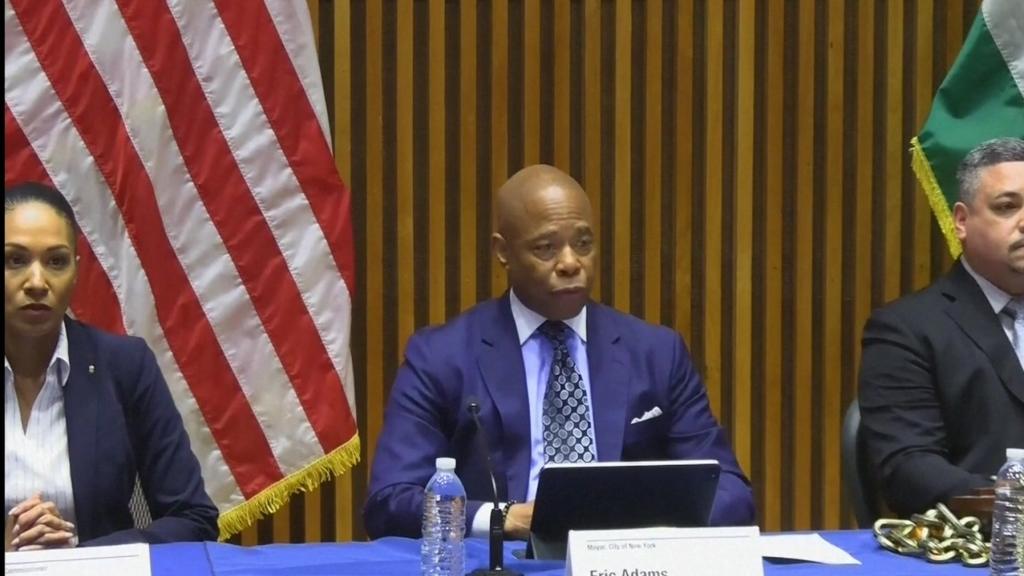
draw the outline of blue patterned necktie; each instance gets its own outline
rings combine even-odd
[[[1010,301],[1002,311],[1012,319],[1011,332],[1013,336],[1013,347],[1016,353],[1018,360],[1024,369],[1024,300],[1016,299]]]
[[[590,421],[588,396],[582,381],[582,377],[566,345],[569,328],[563,322],[547,321],[537,329],[551,344],[554,352],[550,374],[544,396],[542,416],[545,462],[596,462],[596,452],[592,436],[592,425]]]

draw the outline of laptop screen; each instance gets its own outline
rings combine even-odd
[[[720,473],[720,464],[714,460],[677,460],[673,461],[612,462],[545,465],[540,474],[530,532],[537,536],[552,539],[565,539],[569,530],[636,528],[660,526],[673,527],[706,527],[714,500]]]

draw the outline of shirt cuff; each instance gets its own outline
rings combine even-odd
[[[488,538],[490,533],[490,516],[494,506],[492,502],[484,502],[478,509],[473,518],[470,530],[470,537],[477,538]],[[504,502],[499,504],[504,507]]]

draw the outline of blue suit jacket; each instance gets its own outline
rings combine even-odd
[[[102,545],[135,542],[211,541],[217,537],[217,510],[205,491],[198,462],[192,451],[180,417],[152,352],[142,339],[108,334],[70,319],[65,319],[71,372],[64,390],[64,397],[70,467],[78,533],[81,545]],[[154,522],[143,530],[134,530],[129,505],[137,474],[140,480]]]
[[[500,499],[522,501],[526,499],[530,462],[530,418],[521,349],[507,296],[482,303],[441,327],[423,329],[410,338],[391,393],[373,462],[368,501],[363,512],[365,528],[372,538],[390,535],[420,537],[423,489],[435,469],[435,457],[449,456],[457,459],[457,473],[468,491],[467,524],[483,502],[492,500],[491,485],[466,404],[469,397],[476,397],[481,405],[480,417],[491,450]],[[722,473],[711,517],[711,524],[747,524],[755,517],[751,490],[721,429],[709,409],[705,389],[680,336],[672,330],[650,324],[591,301],[587,316],[587,351],[598,457],[602,461],[674,459],[716,459],[722,464]],[[664,414],[637,424],[629,423],[657,405]]]

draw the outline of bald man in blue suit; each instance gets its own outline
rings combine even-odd
[[[405,358],[392,389],[374,459],[364,521],[369,536],[420,536],[424,487],[434,471],[435,457],[453,456],[468,495],[467,530],[480,535],[486,532],[492,489],[485,460],[476,442],[477,431],[467,407],[471,399],[479,403],[482,426],[490,448],[500,500],[510,502],[504,523],[507,537],[527,538],[539,472],[545,462],[544,415],[545,390],[556,354],[540,328],[553,322],[566,334],[564,343],[583,388],[584,435],[598,461],[681,459],[716,459],[723,468],[709,522],[716,525],[753,523],[754,509],[751,488],[709,406],[704,385],[678,332],[656,326],[592,301],[589,297],[596,252],[589,202],[581,187],[569,176],[550,166],[531,166],[515,174],[499,191],[495,202],[497,230],[492,237],[492,250],[507,272],[511,289],[501,297],[478,305],[443,326],[421,330],[408,341]]]

